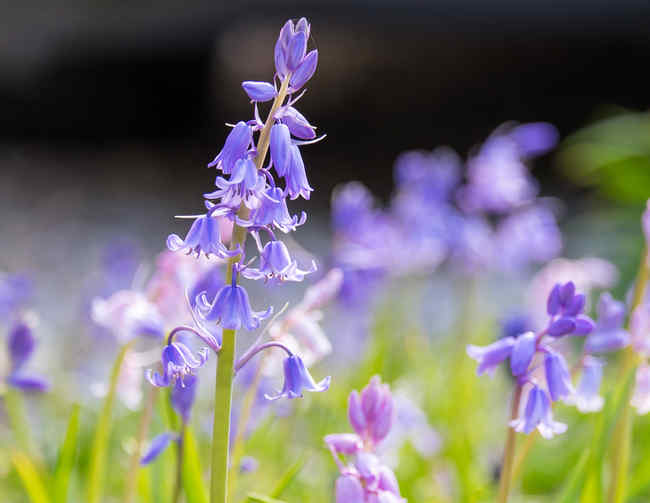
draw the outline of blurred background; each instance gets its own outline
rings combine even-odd
[[[650,4],[641,0],[613,2],[572,0],[559,6],[543,2],[490,1],[260,2],[171,1],[151,2],[5,2],[0,9],[0,199],[3,267],[25,267],[35,259],[59,260],[42,254],[91,246],[90,233],[119,231],[136,234],[159,248],[172,223],[171,214],[196,212],[201,206],[200,195],[212,186],[214,173],[204,168],[218,151],[228,130],[222,124],[251,116],[251,109],[239,84],[245,79],[264,80],[272,74],[272,49],[279,25],[289,17],[308,16],[322,60],[300,109],[329,139],[304,151],[311,181],[315,189],[309,209],[326,209],[334,184],[358,178],[377,194],[386,198],[392,190],[392,163],[399,151],[448,144],[463,154],[504,120],[552,122],[564,137],[601,117],[648,108],[648,80],[643,70],[650,52]],[[547,162],[534,173],[554,194],[577,191],[576,185]],[[36,228],[48,233],[48,251],[34,232]]]

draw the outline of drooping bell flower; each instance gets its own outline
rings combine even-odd
[[[177,435],[171,432],[165,432],[153,438],[147,450],[140,460],[140,466],[146,466],[152,462],[167,448],[172,441],[178,439]]]
[[[298,146],[291,140],[290,131],[286,124],[278,123],[272,127],[270,135],[270,142],[271,158],[275,169],[278,175],[284,178],[286,183],[286,190],[292,200],[300,196],[308,200],[310,196],[310,192],[313,191],[308,182],[304,164]]]
[[[242,326],[251,331],[256,329],[260,326],[260,322],[270,316],[274,310],[271,306],[265,311],[256,312],[252,310],[247,292],[242,286],[236,284],[235,279],[236,275],[233,273],[233,281],[231,285],[226,285],[220,289],[212,302],[209,302],[205,293],[200,294],[196,299],[197,308],[200,315],[205,321],[211,321],[216,322],[221,325],[224,329],[239,330]]]
[[[263,196],[266,186],[266,180],[264,175],[257,170],[254,162],[250,159],[240,159],[236,163],[228,180],[222,177],[217,177],[215,184],[218,188],[216,191],[204,194],[205,199],[221,199],[221,204],[233,208],[238,208],[243,203],[250,209],[255,208],[259,203],[259,199]]]
[[[515,337],[505,337],[487,346],[482,347],[473,345],[468,345],[466,349],[467,354],[478,362],[477,374],[480,375],[487,372],[491,376],[501,362],[510,357],[515,341]]]
[[[196,218],[193,223],[184,240],[176,234],[169,235],[167,239],[167,248],[171,251],[182,251],[189,254],[194,253],[198,258],[202,253],[209,258],[213,255],[219,258],[224,259],[236,256],[240,253],[240,249],[230,250],[222,243],[220,235],[220,230],[218,217],[207,214]]]
[[[316,383],[305,366],[301,358],[296,355],[291,355],[286,358],[283,365],[284,369],[284,384],[282,389],[277,395],[264,395],[269,400],[276,400],[283,397],[291,399],[303,397],[303,391],[318,392],[326,391],[329,387],[331,377],[329,376]]]
[[[286,246],[282,241],[274,240],[268,242],[260,252],[260,267],[256,269],[248,267],[242,270],[242,275],[247,278],[256,280],[261,279],[267,281],[271,280],[277,283],[287,281],[298,282],[303,280],[306,275],[313,273],[317,269],[314,261],[312,261],[312,268],[304,270],[300,269],[295,259],[292,259]]]
[[[7,384],[22,391],[33,392],[45,392],[49,387],[49,382],[44,378],[34,374],[28,374],[23,371],[24,366],[31,357],[35,348],[36,342],[31,329],[26,323],[20,321],[11,327],[8,335],[7,346],[10,363],[10,372],[6,379]]]
[[[295,231],[297,227],[304,224],[307,217],[305,211],[301,212],[300,218],[296,215],[290,215],[288,209],[284,193],[280,187],[270,187],[266,192],[264,197],[260,198],[260,203],[257,209],[254,210],[249,223],[245,221],[244,226],[256,228],[268,227],[272,226],[285,233]]]
[[[236,162],[240,159],[245,158],[252,141],[252,130],[250,126],[241,120],[235,126],[229,134],[222,149],[212,162],[208,164],[208,167],[215,167],[226,174],[230,174],[235,166]]]
[[[546,380],[549,393],[552,401],[556,401],[567,397],[573,394],[573,388],[571,382],[570,376],[565,359],[561,354],[550,351],[545,356],[544,363]]]
[[[587,355],[583,361],[581,377],[575,394],[571,398],[571,402],[575,404],[579,411],[584,413],[589,412],[595,412],[600,411],[604,403],[604,399],[599,394],[603,371],[602,369],[604,364],[600,359]]]
[[[183,343],[178,341],[167,343],[162,352],[161,362],[163,371],[162,375],[157,371],[148,370],[146,374],[147,380],[153,385],[159,387],[166,387],[172,384],[182,387],[195,384],[194,371],[204,365],[208,357],[208,348],[202,348],[195,357],[189,348]],[[186,385],[185,379],[189,379]]]
[[[291,106],[287,106],[282,109],[280,114],[275,116],[280,120],[282,124],[286,125],[293,136],[306,140],[310,140],[316,138],[315,128],[308,121],[298,110]]]
[[[553,420],[550,400],[545,391],[535,385],[528,392],[527,399],[524,407],[520,409],[520,417],[510,422],[510,426],[518,432],[529,434],[536,428],[544,438],[551,438],[556,434],[560,434],[566,431],[567,425]]]
[[[608,292],[604,292],[601,296],[597,307],[598,317],[594,331],[587,337],[584,348],[587,353],[600,353],[614,351],[624,347],[628,345],[630,341],[630,334],[623,328],[626,312],[625,303],[616,301]]]
[[[532,332],[527,332],[518,336],[515,340],[510,357],[510,361],[511,371],[513,376],[519,376],[523,374],[527,371],[530,364],[536,351],[536,347],[535,334]]]

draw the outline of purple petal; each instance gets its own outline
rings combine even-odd
[[[584,315],[579,315],[575,320],[575,328],[572,335],[578,335],[578,336],[590,334],[594,330],[595,326],[595,322],[589,317]]]
[[[515,341],[510,358],[511,371],[514,376],[518,376],[523,374],[526,372],[535,353],[536,348],[535,339],[535,334],[532,332],[528,332],[519,336]]]
[[[548,335],[555,337],[562,336],[574,332],[576,328],[576,321],[572,318],[563,317],[556,320],[549,326],[548,331]]]
[[[572,299],[566,307],[565,306],[564,315],[569,316],[577,316],[583,309],[585,305],[586,299],[584,294],[576,294]]]
[[[17,375],[13,374],[7,377],[7,383],[11,386],[26,392],[44,392],[48,390],[50,386],[49,382],[44,378],[35,375],[27,376]]]
[[[559,134],[557,130],[553,125],[547,123],[539,122],[535,123],[524,124],[516,127],[508,134],[517,144],[521,152],[524,157],[531,157],[541,155],[555,147],[559,138]]]
[[[290,132],[287,126],[283,124],[276,124],[271,128],[270,139],[270,145],[271,157],[275,170],[279,176],[284,176],[288,169],[291,158],[291,141]]]
[[[358,479],[350,475],[339,476],[336,482],[336,503],[364,503],[365,499],[363,487]]]
[[[287,67],[289,71],[294,72],[299,66],[305,57],[305,55],[307,44],[307,35],[303,32],[299,32],[293,36],[289,45],[287,57]]]
[[[363,447],[363,443],[360,437],[356,434],[345,433],[341,434],[334,434],[326,435],[324,439],[328,446],[338,453],[349,455],[359,452]]]
[[[166,448],[173,439],[174,439],[175,435],[170,432],[165,432],[155,437],[152,441],[149,448],[140,461],[140,465],[146,465],[150,463],[156,459]]]
[[[349,396],[348,403],[348,419],[354,430],[361,435],[365,431],[366,425],[366,420],[361,405],[361,399],[359,393],[356,391],[352,391]]]
[[[252,101],[259,102],[265,102],[274,99],[277,93],[275,87],[271,84],[267,82],[245,81],[241,83],[244,90]]]
[[[10,329],[7,342],[9,354],[11,361],[12,372],[14,372],[21,368],[34,351],[35,341],[31,330],[27,324],[19,322]]]
[[[298,68],[292,75],[290,81],[291,90],[296,91],[304,86],[305,83],[311,79],[317,67],[318,61],[318,50],[312,50],[307,54]]]
[[[558,314],[560,307],[560,285],[556,284],[551,291],[548,298],[547,305],[547,313],[551,316]]]

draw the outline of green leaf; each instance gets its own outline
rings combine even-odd
[[[301,457],[295,462],[290,466],[280,479],[274,488],[271,492],[271,497],[275,498],[279,497],[295,478],[296,476],[304,466],[305,462],[304,458]]]
[[[187,503],[208,503],[208,495],[201,473],[201,465],[195,438],[190,427],[186,427],[183,440],[183,486]]]
[[[574,503],[579,501],[579,497],[585,482],[588,471],[587,470],[589,466],[589,459],[592,451],[588,448],[581,455],[558,500],[557,501],[561,503]]]
[[[68,424],[67,430],[65,436],[61,449],[54,477],[53,486],[53,498],[56,503],[65,503],[67,499],[68,488],[71,473],[74,466],[77,449],[77,440],[79,429],[79,405],[75,404],[73,408]]]
[[[287,503],[282,500],[280,500],[259,494],[255,493],[249,493],[247,496],[247,501],[254,503]]]
[[[50,503],[49,497],[36,467],[28,457],[24,453],[16,451],[12,454],[11,459],[14,466],[32,503]]]
[[[98,420],[93,439],[90,455],[90,461],[87,482],[87,503],[100,503],[102,499],[103,484],[111,422],[112,410],[119,376],[122,364],[131,343],[122,346],[114,363],[111,374],[109,388]]]

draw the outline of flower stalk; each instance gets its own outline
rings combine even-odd
[[[213,437],[211,459],[211,480],[210,499],[211,503],[228,503],[228,480],[230,455],[229,448],[231,411],[232,405],[232,385],[234,373],[236,330],[224,329],[222,333],[222,346],[218,358],[215,382],[215,394],[213,428]],[[270,130],[274,122],[274,116],[286,98],[289,85],[290,75],[287,75],[282,82],[281,87],[271,107],[267,120],[259,136],[255,161],[256,169],[262,169],[269,147]],[[243,247],[247,233],[247,229],[235,224],[230,247],[232,251],[239,247]],[[228,259],[225,283],[230,285],[233,280],[234,266],[239,259],[239,255]],[[250,211],[243,203],[238,212],[238,216],[243,219],[248,219]]]
[[[516,439],[516,433],[514,428],[508,426],[508,431],[501,470],[499,483],[498,502],[503,503],[507,502],[512,480],[513,464],[515,455]],[[517,383],[514,393],[510,417],[511,421],[517,419],[522,392],[522,386]]]

